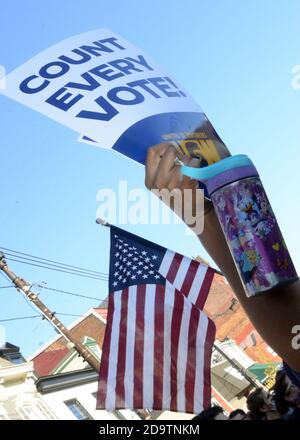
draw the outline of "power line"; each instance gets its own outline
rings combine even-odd
[[[32,319],[37,318],[43,316],[41,315],[34,315],[32,316],[28,316],[12,318],[5,319],[1,319],[0,322],[5,322],[21,320],[28,319]]]
[[[90,299],[98,301],[105,301],[105,298],[99,298],[85,295],[72,292],[59,289],[56,289],[52,288],[42,285],[38,284],[37,287],[51,291],[56,293],[60,293],[73,296],[79,297],[87,299]]]
[[[33,259],[12,254],[13,253],[5,252],[6,259],[12,259],[11,257],[20,259],[22,261],[28,262],[39,263],[46,267],[52,267],[68,271],[68,272],[81,273],[87,276],[95,277],[100,278],[107,279],[107,276],[103,275],[98,275],[81,270],[75,269],[70,269],[66,267],[58,265],[59,264],[45,263],[37,259]],[[6,257],[9,256],[9,258]]]
[[[98,298],[72,292],[59,289],[56,289],[45,286],[41,284],[37,284],[36,286],[40,288],[45,289],[49,291],[55,292],[83,298],[88,299],[92,299],[98,301],[104,302],[108,302],[109,301],[104,298]],[[31,302],[27,300],[27,298],[22,295],[22,297],[25,301],[32,309],[34,311],[36,311],[34,307],[32,306]],[[85,315],[83,315],[67,314],[55,313],[58,314],[68,316],[81,317]],[[0,274],[6,279],[10,282],[12,281],[9,278],[4,272],[0,271]],[[18,289],[12,282],[10,286],[4,286],[14,288],[18,291]]]
[[[7,281],[11,284],[12,288],[13,287],[15,286],[13,284],[9,278],[4,272],[0,271],[0,273],[6,280]]]
[[[75,272],[64,270],[60,269],[32,263],[27,262],[27,261],[18,260],[11,258],[6,258],[6,260],[12,261],[28,265],[42,268],[54,271],[75,275],[86,278],[104,281],[107,281],[107,278],[102,278],[95,276],[91,276]]]
[[[30,308],[35,312],[36,312],[36,309],[35,308],[27,297],[22,295],[21,293],[21,297]],[[17,287],[16,290],[20,293],[19,289]]]
[[[54,327],[58,333],[66,339],[76,350],[83,358],[86,361],[97,371],[100,372],[100,364],[98,359],[73,335],[70,331],[55,315],[55,311],[52,312],[39,298],[36,294],[31,291],[29,284],[23,279],[17,276],[8,266],[6,262],[4,254],[0,251],[0,268],[13,283],[39,310],[44,317]]]
[[[22,258],[19,256],[24,256],[23,259],[27,260],[29,259],[24,257],[29,257],[39,261],[40,262],[42,261],[48,264],[48,263],[52,263],[61,267],[78,270],[79,271],[88,273],[92,275],[101,276],[105,276],[106,278],[109,274],[102,272],[84,268],[77,266],[64,263],[53,260],[47,259],[18,251],[3,247],[0,246],[0,248],[4,250],[7,255],[10,255],[7,253],[11,252],[18,255],[11,255],[15,257]]]
[[[0,289],[12,288],[15,287],[11,285],[9,286],[0,286]]]
[[[109,301],[105,298],[99,298],[73,292],[67,291],[61,289],[57,289],[42,285],[43,284],[37,284],[36,286],[43,289],[56,293],[60,293],[73,296],[82,298],[86,299],[90,299],[107,303]],[[35,311],[30,301],[29,300],[28,302],[26,298],[22,296],[27,304]],[[5,278],[10,282],[10,280],[1,270],[0,272],[3,276]],[[7,286],[5,287],[10,287],[18,289],[12,284],[11,286]]]
[[[6,322],[22,320],[28,319],[41,318],[43,319],[43,315],[41,314],[37,315],[27,316],[21,317],[9,318],[5,319],[1,319],[0,322]],[[56,315],[65,316],[80,317],[84,317],[84,315],[80,315],[64,313],[53,313]]]
[[[18,293],[19,291],[19,290],[10,279],[7,275],[6,273],[1,270],[0,273],[7,281],[11,283],[11,287],[15,288]],[[21,296],[29,307],[35,312],[36,312],[36,309],[32,306],[31,302],[27,300],[27,298],[22,295]]]

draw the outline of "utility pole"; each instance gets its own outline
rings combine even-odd
[[[9,278],[13,283],[17,289],[17,290],[22,292],[36,308],[40,311],[44,318],[48,320],[50,323],[56,330],[59,333],[67,340],[68,347],[73,348],[77,351],[80,356],[94,369],[99,372],[100,370],[100,363],[94,356],[81,342],[77,341],[71,333],[61,322],[55,315],[55,312],[53,312],[49,309],[46,306],[38,297],[35,293],[30,290],[30,285],[24,280],[16,275],[7,265],[4,254],[0,251],[0,268]]]
[[[35,293],[30,290],[30,285],[24,280],[16,275],[7,265],[4,254],[0,250],[0,269],[6,274],[16,287],[19,292],[20,290],[41,313],[45,319],[47,319],[56,330],[59,333],[67,340],[68,347],[74,348],[83,359],[93,368],[98,372],[100,371],[100,363],[86,347],[80,342],[75,339],[71,333],[61,322],[55,315],[55,313],[48,309]],[[148,419],[152,419],[145,410],[141,409],[136,411],[141,418]]]

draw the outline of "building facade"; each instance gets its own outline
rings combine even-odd
[[[53,420],[57,419],[56,415],[47,404],[36,388],[33,362],[27,362],[20,352],[19,348],[9,343],[6,343],[0,350],[0,420]]]

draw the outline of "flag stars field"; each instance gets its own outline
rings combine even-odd
[[[110,271],[109,282],[110,288],[107,323],[102,353],[97,404],[97,408],[109,410],[131,408],[166,409],[191,413],[197,413],[210,404],[210,359],[215,330],[214,323],[202,312],[212,279],[214,270],[203,264],[188,258],[115,227],[111,227],[111,250],[110,267],[121,266],[117,271]],[[122,242],[118,234],[112,235],[116,231],[121,231]],[[126,250],[132,251],[134,247],[134,252],[128,252],[125,258]]]

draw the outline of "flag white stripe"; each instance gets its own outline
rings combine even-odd
[[[171,361],[171,325],[174,308],[175,290],[173,286],[166,280],[165,291],[164,318],[164,354],[163,377],[163,393],[162,402],[163,408],[170,409],[171,393],[170,375]]]
[[[117,366],[118,356],[119,335],[119,331],[121,310],[121,305],[122,291],[116,291],[114,294],[114,310],[112,326],[110,346],[109,355],[109,364],[107,383],[106,410],[111,410],[115,409],[116,389]]]
[[[129,287],[128,292],[127,322],[126,350],[126,355],[125,376],[124,380],[125,394],[125,408],[133,408],[134,404],[134,388],[134,346],[136,327],[136,304],[137,286],[135,285]]]
[[[162,276],[166,277],[167,274],[172,263],[175,253],[169,250],[167,250],[161,263],[159,270],[158,270]]]
[[[188,271],[190,264],[192,260],[190,258],[186,257],[185,256],[182,260],[178,270],[175,278],[173,284],[178,290],[180,290],[182,286]]]
[[[200,413],[203,409],[203,402],[204,380],[204,355],[205,357],[204,347],[207,336],[208,323],[208,319],[206,315],[201,311],[200,318],[200,322],[198,326],[197,334],[196,347],[196,372],[194,394],[194,413]]]
[[[155,304],[155,300],[156,284],[151,284],[146,286],[145,305],[145,315],[144,338],[143,374],[143,408],[147,408],[151,409],[153,406],[153,386],[154,364],[154,320]]]
[[[194,304],[195,304],[198,298],[200,291],[202,285],[208,268],[206,265],[199,264],[191,287],[187,298]]]
[[[184,297],[184,304],[181,325],[180,330],[178,355],[177,364],[177,410],[180,412],[185,412],[186,408],[185,383],[186,377],[187,360],[188,348],[188,341],[189,325],[191,314],[192,305]],[[175,294],[180,294],[179,292]]]

